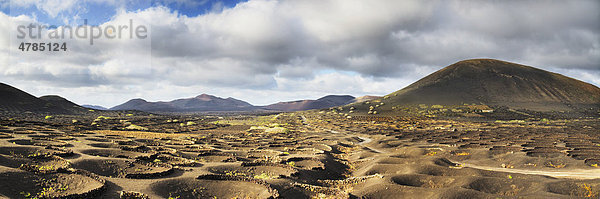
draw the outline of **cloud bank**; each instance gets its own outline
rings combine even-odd
[[[14,38],[14,24],[36,23],[36,18],[29,16],[11,16],[0,12],[0,27],[4,30],[0,36],[0,78],[6,82],[38,95],[47,94],[59,94],[80,103],[113,106],[135,97],[142,97],[149,100],[166,100],[206,93],[246,100],[254,104],[266,104],[284,100],[315,98],[328,94],[382,95],[399,89],[438,69],[464,59],[477,58],[494,58],[515,62],[565,74],[600,86],[600,3],[596,1],[422,1],[362,1],[358,0],[282,1],[250,0],[232,7],[192,17],[180,14],[175,10],[161,6],[129,11],[121,10],[103,25],[125,23],[130,19],[151,26],[151,40],[117,40],[101,39],[92,46],[82,40],[66,40],[71,50],[66,53],[19,53],[15,47],[22,41]],[[71,9],[65,4],[65,13]],[[54,15],[61,15],[59,8]]]

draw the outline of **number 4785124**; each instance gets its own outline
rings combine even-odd
[[[22,51],[67,51],[67,47],[66,42],[60,43],[29,43],[23,42],[19,45],[18,49]]]

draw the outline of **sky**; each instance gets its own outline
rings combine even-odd
[[[112,107],[134,98],[141,98],[151,101],[167,101],[179,98],[189,98],[205,93],[222,97],[233,97],[259,106],[284,101],[318,98],[329,94],[370,95],[384,95],[400,89],[435,71],[461,60],[476,58],[492,58],[528,65],[558,73],[600,86],[600,0],[558,1],[536,1],[398,0],[256,0],[242,1],[190,0],[0,0],[0,81],[16,87],[37,96],[59,95],[79,104],[89,104]],[[67,51],[23,51],[19,49],[21,43],[43,43],[67,44]],[[81,37],[69,38],[66,26],[91,30]],[[131,27],[120,32],[122,38],[108,38],[115,35],[118,26]],[[29,32],[27,25],[46,26]],[[51,32],[59,32],[60,38],[50,37]],[[133,33],[141,27],[147,30]],[[99,35],[93,37],[94,27]]]

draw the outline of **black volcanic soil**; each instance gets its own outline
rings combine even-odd
[[[600,93],[597,87],[567,77],[526,66],[495,60],[464,60],[447,67],[401,90],[381,98],[329,109],[258,116],[249,114],[157,115],[133,111],[107,111],[87,110],[86,114],[68,115],[71,103],[59,97],[52,96],[41,99],[4,84],[0,84],[0,180],[0,198],[313,198],[600,198],[600,124],[598,108]],[[197,97],[166,103],[168,107],[211,108],[223,103],[248,107],[246,102],[202,95]],[[148,104],[137,99],[136,104]],[[165,103],[150,103],[151,107]],[[534,110],[551,110],[545,113]]]
[[[105,181],[92,174],[75,171],[66,171],[48,174],[40,174],[14,169],[0,168],[0,196],[12,198],[89,198],[98,197],[102,192],[105,186]]]
[[[599,197],[600,189],[598,119],[505,121],[453,120],[412,117],[353,115],[349,118],[335,110],[288,113],[266,116],[231,116],[227,117],[201,116],[117,116],[113,118],[78,118],[83,122],[75,123],[67,121],[73,116],[59,116],[52,120],[40,119],[33,122],[19,119],[0,120],[0,130],[5,136],[0,138],[0,197],[16,198],[37,197],[100,198],[115,198],[131,196],[150,198],[353,198],[551,198]],[[125,121],[144,127],[147,131],[125,130]]]

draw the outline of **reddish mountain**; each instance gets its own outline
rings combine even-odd
[[[316,109],[328,108],[332,107],[345,105],[354,102],[355,98],[353,96],[345,95],[330,95],[323,97],[316,100],[302,100],[286,102],[281,102],[265,106],[263,107],[268,110],[285,111],[298,111]]]

